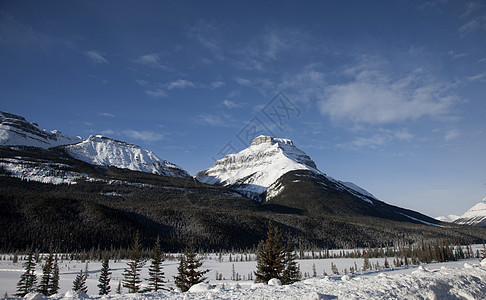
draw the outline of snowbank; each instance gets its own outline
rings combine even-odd
[[[246,288],[235,289],[231,288],[226,289],[222,285],[215,288],[207,283],[195,285],[187,294],[175,291],[141,294],[131,294],[102,296],[92,296],[88,299],[199,299],[313,299],[434,299],[483,299],[486,294],[486,269],[478,264],[456,267],[456,268],[446,265],[437,270],[431,270],[420,267],[412,268],[412,272],[406,273],[381,272],[371,276],[350,276],[308,279],[289,286],[256,284]],[[59,296],[50,299],[70,299],[67,297]]]

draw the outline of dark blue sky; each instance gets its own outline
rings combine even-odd
[[[356,183],[385,201],[418,210],[430,215],[460,214],[486,195],[486,132],[486,4],[476,1],[433,1],[73,1],[0,1],[0,110],[19,114],[49,130],[56,129],[71,135],[101,134],[140,145],[155,152],[158,156],[178,164],[193,174],[212,165],[214,160],[231,150],[242,150],[251,136],[251,129],[291,139],[314,159],[320,170],[338,179]]]

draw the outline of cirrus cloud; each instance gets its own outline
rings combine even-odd
[[[92,50],[90,51],[86,51],[85,54],[93,63],[97,64],[101,64],[108,63],[108,62],[99,52]]]
[[[164,135],[155,131],[147,130],[140,131],[131,129],[127,129],[122,132],[123,134],[124,135],[130,138],[137,140],[141,140],[144,142],[154,142],[162,140],[164,137]]]
[[[436,80],[425,74],[419,69],[406,74],[393,74],[377,69],[370,68],[369,64],[351,68],[345,72],[351,78],[346,82],[326,87],[326,95],[318,103],[321,114],[329,116],[333,121],[350,121],[356,123],[370,124],[374,125],[378,124],[395,123],[418,119],[424,117],[434,117],[445,116],[449,114],[452,106],[457,102],[457,98],[449,93],[453,84]]]

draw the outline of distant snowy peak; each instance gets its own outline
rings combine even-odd
[[[265,192],[270,185],[287,172],[295,170],[310,170],[321,173],[316,168],[315,163],[302,151],[295,147],[291,140],[274,138],[267,136],[259,136],[253,140],[249,147],[235,154],[230,154],[215,162],[214,166],[204,171],[199,172],[195,177],[202,182],[212,184],[218,184],[234,188],[251,198],[262,200],[257,198]]]
[[[446,222],[453,222],[459,218],[461,217],[456,215],[450,214],[452,215],[442,216],[436,217],[435,219],[439,221]]]
[[[317,169],[315,162],[304,152],[296,147],[292,141],[288,139],[275,138],[268,136],[259,136],[254,139],[249,147],[235,154],[230,154],[219,160],[210,168],[204,171],[199,172],[195,177],[200,181],[206,183],[223,185],[237,190],[249,197],[260,201],[269,199],[273,197],[277,196],[282,187],[278,188],[272,185],[282,176],[287,173],[293,171],[310,171],[316,174],[326,176]],[[351,183],[340,182],[329,177],[329,179],[340,183],[343,187],[355,193],[374,198],[371,194]],[[272,186],[272,187],[264,200],[264,193]]]
[[[49,131],[40,128],[38,124],[29,122],[23,117],[13,114],[0,111],[0,146],[29,146],[38,147],[46,149],[52,147],[77,143],[82,140],[80,137],[74,137],[63,134],[57,130]]]
[[[454,223],[460,224],[464,224],[477,226],[486,227],[486,196],[483,200],[472,207],[468,210],[461,216],[454,220]]]
[[[69,145],[64,147],[70,156],[75,158],[94,165],[111,166],[132,170],[174,177],[191,177],[188,173],[178,166],[169,162],[160,159],[152,152],[135,145],[105,137],[97,135],[98,136],[91,136],[87,139],[74,145]]]

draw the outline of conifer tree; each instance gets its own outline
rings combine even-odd
[[[38,292],[41,293],[46,296],[49,296],[49,288],[51,283],[52,277],[53,258],[53,254],[52,249],[51,249],[48,257],[42,269],[43,269],[43,274],[41,278],[41,281],[39,285]]]
[[[116,291],[117,294],[121,294],[122,290],[122,285],[120,280],[118,283],[118,285]]]
[[[186,249],[184,254],[180,258],[180,263],[178,269],[178,275],[174,277],[176,286],[183,292],[187,291],[194,285],[203,282],[207,279],[204,275],[206,273],[210,270],[197,271],[202,265],[201,260],[197,258],[192,242]]]
[[[164,288],[164,283],[166,283],[162,265],[163,261],[165,260],[161,251],[160,246],[160,239],[161,238],[157,237],[154,248],[153,252],[153,256],[149,270],[149,278],[147,279],[149,282],[149,290],[153,291],[164,290],[169,290],[166,288]]]
[[[258,246],[257,259],[257,270],[255,273],[256,278],[254,282],[261,283],[267,283],[270,279],[275,278],[282,279],[282,274],[285,268],[284,261],[284,250],[281,244],[280,239],[280,235],[276,229],[275,231],[269,222],[269,228],[267,234],[267,238],[265,242],[261,241]]]
[[[282,284],[291,284],[300,280],[302,276],[298,265],[295,260],[296,260],[296,253],[294,253],[291,249],[289,245],[288,245],[285,252],[284,262],[285,268],[283,272],[281,280]]]
[[[49,289],[48,293],[49,295],[53,295],[57,293],[59,290],[59,282],[60,278],[59,269],[57,252],[54,257],[54,262],[52,268],[52,273],[51,280],[49,284]]]
[[[385,257],[384,266],[385,269],[389,269],[390,267],[389,263],[387,259],[387,257]]]
[[[478,256],[479,260],[481,261],[486,258],[486,246],[483,240],[483,248],[481,250],[479,255]]]
[[[140,291],[140,287],[141,281],[140,276],[140,272],[145,263],[141,256],[140,248],[139,233],[137,232],[135,236],[134,242],[132,248],[128,257],[132,260],[126,264],[129,266],[124,270],[123,274],[124,278],[123,283],[123,287],[127,288],[130,293],[136,293]]]
[[[25,271],[22,275],[17,285],[17,291],[16,295],[20,297],[24,297],[28,293],[35,291],[37,279],[35,272],[35,268],[36,264],[34,258],[32,248],[30,248],[28,256],[27,261],[23,263],[23,268],[24,266]]]
[[[73,291],[80,291],[86,293],[88,292],[88,288],[87,287],[86,282],[88,275],[88,264],[86,264],[85,270],[80,270],[80,273],[78,274],[73,282]]]
[[[99,295],[105,295],[109,294],[111,288],[110,285],[110,276],[113,272],[110,272],[109,263],[109,259],[107,255],[105,254],[103,259],[101,271],[99,279],[99,282],[97,286],[99,289]]]

